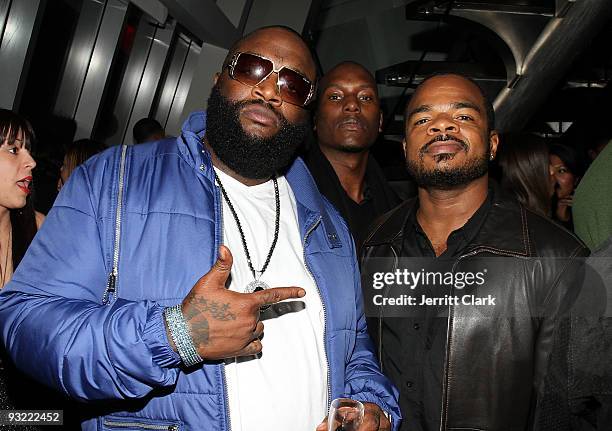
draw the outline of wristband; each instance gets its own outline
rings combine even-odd
[[[203,360],[196,350],[193,340],[189,332],[187,324],[182,313],[181,304],[165,308],[164,315],[169,331],[171,337],[177,349],[179,356],[186,367],[190,367],[203,362]]]

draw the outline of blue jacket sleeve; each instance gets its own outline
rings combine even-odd
[[[401,414],[398,402],[399,392],[391,382],[381,373],[374,351],[374,347],[368,333],[363,308],[363,297],[361,289],[360,273],[355,260],[353,263],[355,292],[355,301],[357,305],[356,316],[357,314],[356,341],[351,359],[346,368],[346,391],[347,397],[376,404],[383,410],[391,416],[393,430],[398,431],[401,419]]]
[[[175,384],[178,374],[179,356],[169,347],[162,316],[163,307],[151,301],[130,301],[118,299],[111,305],[100,305],[108,272],[101,224],[115,222],[96,213],[98,199],[92,189],[88,172],[80,166],[71,176],[10,282],[0,293],[0,328],[2,337],[9,353],[17,366],[34,378],[79,400],[88,400],[144,397],[154,388]]]

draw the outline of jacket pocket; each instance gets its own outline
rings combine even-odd
[[[106,431],[180,431],[182,428],[179,421],[171,421],[155,420],[133,417],[110,416],[101,418],[101,430]]]

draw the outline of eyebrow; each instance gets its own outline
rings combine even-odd
[[[479,113],[481,113],[481,108],[477,105],[471,102],[457,102],[453,103],[453,108],[456,109],[463,109],[465,108],[474,110]]]
[[[5,137],[4,139],[0,141],[2,144],[3,145],[22,145],[22,147],[24,143],[24,139],[20,139],[16,138],[13,140],[9,142],[9,141],[8,137]]]
[[[407,119],[410,119],[412,116],[420,113],[429,112],[432,110],[432,105],[420,105],[420,106],[416,108],[409,112],[406,116]]]
[[[479,113],[482,112],[481,108],[477,105],[471,102],[453,102],[451,105],[453,109],[472,109]],[[421,105],[409,112],[406,118],[409,119],[414,115],[421,113],[428,112],[432,111],[433,108],[432,105]]]
[[[356,86],[357,88],[362,89],[372,89],[372,90],[376,88],[376,85],[371,84],[369,83],[366,83]],[[329,82],[325,87],[326,89],[329,88],[333,87],[340,88],[344,86],[342,83],[333,82]]]

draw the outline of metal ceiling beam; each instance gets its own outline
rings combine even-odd
[[[213,0],[161,0],[168,9],[169,14],[198,38],[205,42],[222,48],[229,49],[234,42],[239,39],[241,35],[239,31],[231,22],[219,7]]]
[[[488,81],[506,84],[506,76],[503,70],[493,70],[491,66],[480,63],[454,62],[442,61],[417,61],[411,60],[385,68],[376,71],[376,79],[378,84],[403,87],[408,86],[415,89],[427,76],[437,73],[459,73],[469,76],[477,81]]]
[[[555,16],[559,18],[561,18],[565,16],[569,9],[576,0],[556,0],[555,5]]]
[[[168,9],[158,0],[130,0],[130,2],[134,4],[153,18],[160,24],[163,25],[165,24],[168,16]]]
[[[373,16],[391,9],[399,8],[410,2],[410,0],[401,0],[397,1],[387,0],[380,0],[376,1],[366,0],[351,0],[349,1],[339,2],[335,5],[332,1],[330,6],[323,5],[321,8],[318,21],[311,27],[316,31],[322,31],[326,29]]]
[[[240,21],[238,26],[238,30],[240,35],[244,34],[244,33],[248,19],[249,16],[253,5],[254,0],[246,0],[241,16]]]
[[[612,0],[578,0],[570,7],[563,18],[552,18],[533,45],[520,67],[520,72],[510,85],[502,90],[495,101],[498,128],[503,131],[512,131],[521,130],[542,105],[571,67],[576,57],[602,29],[612,15]]]
[[[507,5],[492,2],[470,3],[469,1],[453,4],[451,9],[447,11],[448,4],[432,5],[422,8],[417,16],[430,18],[448,14],[447,20],[451,21],[459,19],[458,25],[465,27],[469,23],[476,23],[480,26],[471,25],[473,29],[492,44],[505,64],[508,83],[512,82],[516,76],[521,74],[523,65],[526,58],[535,42],[553,15],[553,9],[547,10],[539,6],[535,7],[526,5],[518,6]]]

